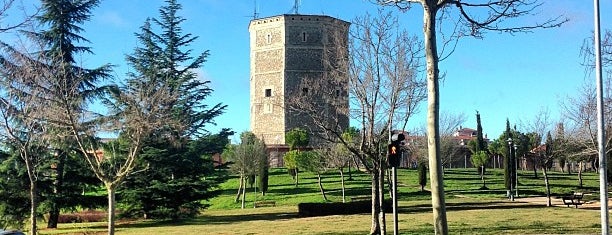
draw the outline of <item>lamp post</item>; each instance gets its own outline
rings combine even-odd
[[[514,186],[513,182],[514,180],[514,176],[513,172],[514,170],[514,166],[512,166],[514,162],[513,157],[513,142],[512,138],[508,138],[508,147],[509,151],[508,158],[508,165],[507,167],[508,171],[509,183],[510,187],[508,195],[510,197],[511,201],[514,201],[513,186]]]
[[[609,234],[609,217],[607,175],[607,167],[606,150],[604,142],[606,134],[604,130],[605,122],[603,108],[604,110],[603,95],[604,93],[603,88],[602,69],[600,23],[600,17],[599,0],[594,0],[594,39],[595,61],[596,88],[597,118],[597,133],[599,162],[600,200],[600,206],[601,228],[602,234]]]
[[[513,146],[514,148],[514,156],[513,156],[515,160],[514,177],[515,175],[514,183],[515,197],[517,197],[519,196],[518,189],[518,157],[516,156],[517,152],[517,147],[518,147],[516,143],[515,142]]]

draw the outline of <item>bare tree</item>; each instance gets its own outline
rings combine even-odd
[[[0,32],[6,32],[21,28],[30,22],[38,13],[38,9],[33,6],[34,8],[32,13],[27,12],[21,1],[13,0],[0,0]],[[12,22],[5,19],[11,14],[18,14],[18,13],[23,15],[23,17],[13,17],[19,20]]]
[[[566,155],[568,159],[578,162],[579,185],[582,185],[582,173],[584,162],[587,161],[597,165],[598,157],[597,124],[596,91],[592,82],[585,80],[577,95],[573,97],[569,97],[561,104],[564,116],[569,125],[563,126],[568,129],[564,131],[571,134],[564,135],[563,145],[559,146]],[[602,64],[608,75],[604,80],[603,102],[604,122],[605,132],[610,133],[612,122],[612,98],[610,85],[612,84],[612,50],[612,31],[606,30],[604,37],[601,42],[602,48]],[[593,71],[595,58],[592,46],[593,37],[591,37],[585,40],[581,49],[581,55],[587,76]],[[612,135],[605,135],[604,146],[607,155],[612,154]]]
[[[331,145],[315,150],[322,158],[325,164],[324,168],[336,169],[339,171],[341,182],[342,202],[346,202],[345,195],[345,187],[344,170],[349,164],[352,155],[344,145],[339,143],[332,143]],[[351,138],[344,136],[347,140]]]
[[[37,135],[44,140],[49,140],[53,138],[73,138],[77,144],[79,151],[84,157],[96,176],[104,183],[108,194],[108,224],[109,234],[114,234],[115,208],[115,190],[128,175],[134,172],[136,159],[139,155],[145,138],[157,128],[175,128],[180,130],[179,126],[175,125],[171,117],[172,113],[168,102],[175,102],[176,96],[167,89],[160,89],[152,84],[133,84],[129,87],[114,87],[111,98],[107,99],[105,103],[111,108],[110,115],[101,117],[89,110],[79,85],[82,78],[86,80],[91,73],[101,73],[101,70],[83,70],[72,73],[66,73],[70,66],[61,66],[61,55],[56,56],[39,53],[33,59],[29,54],[16,52],[11,58],[19,58],[32,63],[20,64],[17,68],[21,70],[32,69],[33,74],[21,77],[16,74],[10,74],[8,82],[13,87],[8,87],[14,94],[18,94],[19,100],[4,100],[5,105],[10,104],[13,108],[20,104],[23,109],[8,109],[7,114],[21,113],[17,120],[28,120],[35,129]],[[101,132],[110,132],[121,133],[121,137],[128,143],[128,149],[124,152],[117,151],[101,152],[103,146],[95,136]],[[4,59],[4,69],[10,68]]]
[[[402,129],[415,112],[418,105],[424,98],[424,81],[418,76],[421,66],[419,40],[404,31],[398,30],[397,18],[393,14],[380,11],[378,16],[373,17],[369,15],[356,18],[352,23],[353,29],[350,35],[350,44],[345,37],[332,35],[330,38],[337,46],[329,48],[335,51],[329,51],[324,59],[328,72],[323,75],[323,79],[312,79],[301,85],[317,89],[309,89],[308,95],[294,97],[289,107],[292,111],[302,113],[312,120],[314,130],[310,133],[319,133],[318,137],[329,142],[338,142],[346,146],[371,176],[372,184],[372,213],[371,234],[385,234],[385,215],[381,206],[384,199],[384,180],[386,164],[386,146],[390,139],[390,134],[393,129]],[[343,139],[342,118],[350,115],[352,119],[359,120],[359,137],[354,141]],[[335,109],[320,106],[321,103],[334,104],[341,104],[346,101],[342,89],[338,90],[337,86],[349,90],[351,110],[340,105]],[[351,54],[346,53],[347,44]]]
[[[575,142],[578,146],[579,151],[571,155],[578,156],[596,156],[598,151],[597,142],[596,112],[595,89],[590,82],[585,82],[576,97],[569,97],[562,105],[564,112],[564,116],[569,120],[571,125],[575,126],[576,133],[573,135],[578,138]],[[606,84],[604,87],[604,114],[606,130],[608,133],[610,130],[610,124],[612,124],[612,103],[610,102],[612,98],[611,94],[612,90],[610,86],[612,79],[606,78],[605,80]],[[606,136],[607,138],[604,144],[606,150],[606,154],[610,154],[612,150],[610,147],[612,143],[612,136]]]
[[[49,70],[35,58],[31,58],[28,54],[14,49],[14,48],[2,43],[2,48],[6,52],[0,59],[0,76],[1,86],[0,109],[2,120],[1,124],[3,137],[3,143],[17,150],[25,164],[30,184],[29,190],[30,194],[30,226],[29,230],[31,234],[37,234],[38,181],[41,176],[42,167],[49,155],[47,148],[49,138],[47,130],[48,126],[43,123],[46,113],[43,108],[47,102],[40,98],[49,95],[40,89],[32,89],[31,84],[35,81],[39,81],[43,78],[51,75]]]
[[[547,199],[547,206],[552,206],[551,202],[550,187],[549,179],[548,174],[548,170],[556,156],[555,152],[553,152],[553,141],[552,137],[550,133],[552,125],[552,123],[549,110],[545,108],[541,108],[540,110],[528,127],[530,133],[535,133],[535,139],[541,141],[537,143],[536,142],[535,151],[534,163],[542,169],[546,191]],[[542,142],[543,136],[546,136],[544,146]]]
[[[454,135],[457,130],[465,123],[466,118],[465,114],[457,114],[443,113],[440,117],[440,144],[441,156],[442,164],[451,167],[452,162],[454,157],[459,154],[462,150],[460,142]]]
[[[388,5],[394,5],[406,11],[410,10],[415,4],[423,7],[423,28],[427,69],[428,105],[428,133],[430,174],[432,190],[432,203],[435,234],[448,234],[448,229],[445,205],[444,190],[440,152],[439,113],[439,68],[438,63],[441,58],[437,48],[438,42],[437,37],[444,22],[454,22],[452,34],[440,45],[446,45],[453,40],[467,36],[482,38],[485,31],[494,31],[512,33],[528,31],[538,28],[546,28],[557,27],[568,20],[560,17],[545,20],[541,23],[525,26],[515,26],[516,22],[512,22],[512,20],[533,14],[543,4],[537,0],[521,0],[483,1],[437,0],[376,0],[379,4]],[[440,34],[445,40],[445,34]],[[443,47],[441,52],[445,52]]]

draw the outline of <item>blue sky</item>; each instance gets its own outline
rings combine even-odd
[[[447,75],[441,83],[441,112],[464,113],[467,117],[464,127],[476,128],[475,110],[480,111],[484,132],[491,138],[497,138],[504,129],[506,117],[513,123],[530,121],[542,107],[547,107],[556,120],[559,116],[558,108],[560,100],[575,93],[585,79],[584,69],[580,64],[579,51],[584,39],[590,36],[593,29],[593,6],[591,1],[559,0],[547,1],[537,17],[520,20],[526,22],[559,15],[570,17],[570,22],[560,28],[540,30],[530,33],[509,34],[487,33],[483,39],[464,38],[460,40],[453,55],[440,64],[440,70]],[[255,4],[253,0],[182,0],[183,9],[179,14],[187,19],[182,25],[183,31],[199,37],[191,47],[196,52],[210,50],[210,56],[201,71],[201,76],[210,81],[215,92],[207,102],[214,104],[220,102],[228,105],[227,112],[216,119],[217,125],[208,127],[212,132],[224,127],[232,128],[238,133],[249,129],[249,40],[248,25],[254,12]],[[128,69],[124,62],[125,54],[131,53],[137,44],[134,34],[148,17],[158,17],[158,8],[163,5],[163,0],[105,0],[94,10],[92,20],[84,26],[84,36],[90,40],[94,55],[84,55],[81,61],[88,66],[96,66],[108,63],[116,65],[115,76],[122,79]],[[323,14],[349,21],[368,12],[375,14],[377,6],[366,0],[301,0],[300,14]],[[291,13],[294,0],[257,0],[257,10],[261,17]],[[418,7],[400,14],[401,26],[422,38],[422,10]],[[602,27],[612,29],[612,0],[601,0]],[[425,126],[425,103],[422,103],[420,114],[411,120],[410,127]]]

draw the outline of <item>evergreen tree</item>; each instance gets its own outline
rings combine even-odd
[[[480,115],[478,111],[476,112],[477,126],[477,147],[476,152],[480,151],[484,151],[487,150],[487,144],[484,139],[483,135],[483,131],[481,123]]]
[[[224,179],[213,167],[212,154],[223,151],[215,145],[210,145],[209,140],[228,144],[226,133],[224,136],[220,135],[216,138],[195,140],[189,142],[187,147],[175,146],[169,146],[161,139],[157,142],[149,142],[141,156],[144,171],[127,178],[123,186],[119,192],[122,197],[121,202],[128,208],[123,212],[130,217],[141,216],[147,219],[176,219],[196,216],[200,210],[207,206],[201,202],[216,195],[217,192],[212,190]]]
[[[66,187],[67,179],[66,169],[77,168],[83,166],[71,161],[75,159],[66,157],[72,150],[71,132],[67,123],[74,115],[82,119],[82,108],[105,91],[106,87],[97,86],[98,82],[109,77],[110,65],[106,65],[93,69],[78,66],[74,58],[84,53],[91,53],[90,48],[76,44],[89,41],[80,35],[83,30],[80,26],[90,18],[90,10],[98,5],[99,0],[42,0],[40,10],[41,14],[35,18],[43,30],[37,31],[22,31],[34,45],[40,45],[39,52],[22,54],[30,56],[29,65],[38,68],[44,68],[46,76],[40,73],[33,76],[30,81],[25,83],[23,96],[42,104],[36,112],[42,117],[38,117],[39,124],[44,127],[44,133],[35,133],[45,139],[45,150],[49,141],[52,148],[60,152],[52,163],[46,162],[55,166],[52,173],[46,174],[54,177],[45,182],[51,184],[46,204],[50,212],[48,227],[53,228],[57,227],[57,220],[61,209],[68,206],[67,202],[83,201],[74,197],[79,195],[69,191],[71,187]],[[18,52],[13,47],[3,44],[4,51]],[[59,108],[74,111],[74,113],[60,112]],[[49,155],[48,151],[38,151],[38,155]],[[35,228],[31,233],[36,234]]]
[[[0,229],[10,228],[23,229],[26,221],[29,215],[29,195],[27,190],[23,190],[23,188],[27,188],[29,184],[27,173],[23,162],[16,151],[11,151],[15,154],[0,152],[0,175],[4,176],[0,178],[0,188],[4,189],[0,191]]]
[[[419,184],[421,187],[421,191],[424,191],[424,187],[426,186],[427,182],[427,163],[423,161],[419,161],[418,166],[418,174]]]
[[[471,150],[472,154],[475,154],[482,151],[487,151],[487,144],[484,139],[480,116],[479,112],[477,110],[476,114],[477,128],[477,138],[468,142],[468,148]],[[486,162],[485,162],[477,167],[477,169],[481,177],[486,173],[486,165],[488,161],[489,158],[485,158]]]
[[[285,140],[286,144],[288,145],[290,150],[300,150],[300,148],[303,148],[309,145],[309,136],[307,131],[303,129],[299,128],[294,128],[294,129],[286,133]]]
[[[92,53],[89,47],[77,45],[76,43],[89,41],[80,34],[83,30],[80,26],[91,18],[90,11],[99,4],[99,0],[42,0],[43,14],[37,18],[40,23],[49,28],[34,34],[38,41],[43,41],[47,46],[46,56],[53,59],[56,64],[52,65],[56,71],[56,79],[53,90],[57,93],[53,96],[61,96],[65,95],[72,96],[72,100],[91,101],[103,93],[106,88],[97,86],[98,82],[108,77],[112,66],[106,65],[93,69],[89,69],[78,66],[75,58],[82,53]],[[70,202],[81,201],[76,200],[80,194],[71,191],[76,184],[70,174],[76,173],[84,179],[89,178],[79,173],[83,170],[77,168],[83,166],[81,161],[68,157],[74,145],[70,139],[58,139],[54,147],[57,151],[56,166],[52,185],[54,194],[48,197],[50,206],[49,217],[47,228],[57,228],[59,216],[61,209],[67,206],[76,206]],[[65,133],[69,131],[60,126],[50,130],[56,132]],[[78,110],[78,107],[87,103],[75,103],[73,109]],[[73,170],[77,167],[76,171],[67,172],[64,170]]]
[[[269,174],[269,162],[268,155],[261,155],[260,165],[259,169],[258,178],[258,182],[261,193],[265,196],[265,194],[268,190]]]
[[[51,153],[51,159],[45,166],[48,170],[46,176],[40,185],[41,201],[42,210],[49,212],[49,218],[47,221],[47,228],[56,228],[59,221],[60,211],[72,210],[76,210],[80,208],[98,208],[104,206],[106,202],[105,197],[91,194],[82,194],[86,190],[96,190],[100,186],[100,182],[95,176],[91,170],[89,170],[86,161],[78,151],[63,149],[65,150],[57,150]]]
[[[511,157],[512,150],[510,149],[507,141],[512,138],[512,132],[510,128],[510,123],[508,119],[506,121],[506,129],[502,135],[500,136],[501,142],[505,143],[506,144],[502,144],[504,151],[502,151],[504,154],[504,184],[507,192],[507,196],[510,196],[512,187],[512,155]]]
[[[220,133],[212,134],[205,130],[205,125],[213,123],[213,119],[222,114],[227,106],[219,103],[209,108],[205,99],[214,91],[208,86],[209,82],[198,79],[195,70],[201,68],[210,52],[206,51],[193,57],[189,45],[198,38],[182,31],[181,24],[186,20],[177,14],[182,7],[176,0],[165,0],[165,6],[159,8],[160,18],[147,19],[136,35],[140,44],[126,59],[134,71],[128,74],[128,85],[148,84],[177,96],[175,103],[162,104],[172,109],[174,121],[180,124],[181,129],[163,127],[149,138],[143,152],[143,157],[138,163],[149,168],[143,174],[135,175],[127,179],[126,185],[131,185],[122,189],[122,201],[132,206],[128,211],[134,215],[141,214],[148,218],[176,218],[192,216],[205,206],[200,202],[214,195],[211,191],[214,185],[219,183],[219,177],[209,177],[215,174],[210,156],[215,153],[220,153],[227,143],[227,137],[234,133],[224,128]]]

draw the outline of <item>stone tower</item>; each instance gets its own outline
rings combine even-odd
[[[312,121],[304,115],[291,111],[289,106],[293,97],[307,93],[315,94],[314,90],[307,89],[318,89],[317,86],[304,86],[305,81],[322,81],[329,79],[335,79],[337,88],[333,88],[337,98],[333,101],[321,99],[320,107],[325,107],[326,111],[330,109],[339,110],[348,110],[348,87],[347,70],[334,76],[329,75],[332,70],[338,71],[337,66],[333,69],[329,58],[342,57],[336,54],[348,54],[347,42],[349,23],[329,16],[288,14],[252,20],[249,26],[250,42],[250,127],[252,132],[265,141],[269,148],[281,148],[285,143],[285,133],[297,127],[311,131],[311,143],[316,144],[312,139],[313,134]],[[348,115],[345,111],[344,116],[336,119],[345,130],[348,126]]]

